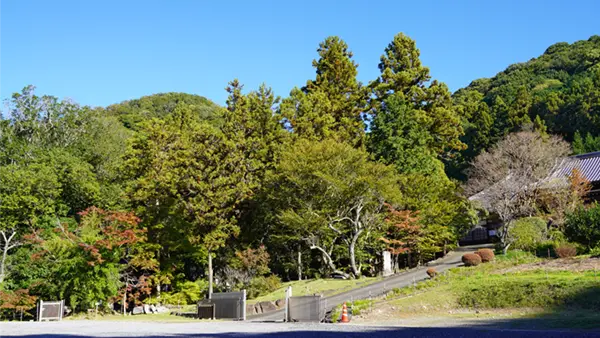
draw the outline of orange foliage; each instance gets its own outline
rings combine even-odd
[[[585,200],[585,196],[588,194],[592,187],[590,181],[586,179],[578,168],[574,168],[568,178],[569,182],[570,190],[573,195],[576,199]]]
[[[36,303],[36,297],[29,295],[29,289],[20,289],[13,292],[3,291],[0,290],[0,309],[3,309],[19,311],[25,311],[35,307]]]
[[[391,205],[387,204],[388,212],[388,217],[386,218],[386,222],[390,227],[386,237],[380,239],[387,244],[391,253],[395,255],[409,252],[414,249],[415,246],[421,233],[421,227],[417,224],[418,220],[418,212],[414,212],[409,210],[395,210]]]
[[[264,245],[262,245],[257,249],[249,248],[245,250],[235,252],[236,256],[242,266],[242,268],[248,271],[254,271],[259,274],[264,274],[269,272],[268,264],[270,259],[270,257]]]

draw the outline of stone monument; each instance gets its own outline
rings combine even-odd
[[[392,268],[391,253],[390,251],[383,251],[382,255],[383,259],[383,268],[382,273],[384,277],[388,276],[393,274]]]

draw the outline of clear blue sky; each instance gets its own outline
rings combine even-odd
[[[416,40],[424,64],[430,67],[433,77],[447,83],[452,91],[465,86],[476,78],[492,76],[512,63],[526,61],[541,54],[551,44],[564,41],[571,43],[600,33],[600,1],[353,1],[221,1],[47,0],[0,0],[0,96],[4,99],[29,84],[37,85],[37,93],[70,98],[84,105],[102,106],[155,93],[175,91],[200,94],[222,105],[227,97],[224,88],[229,80],[238,77],[247,89],[255,89],[262,81],[273,87],[277,95],[287,96],[291,88],[302,85],[315,74],[311,66],[319,42],[329,35],[338,35],[348,43],[359,65],[359,79],[365,83],[378,76],[377,63],[383,50],[397,32],[403,32]]]

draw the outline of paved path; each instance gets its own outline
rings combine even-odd
[[[394,288],[400,288],[412,285],[415,282],[421,281],[427,278],[426,269],[433,266],[437,272],[442,272],[454,267],[462,265],[461,256],[466,252],[471,252],[482,247],[489,247],[489,245],[482,245],[480,246],[469,246],[461,247],[454,251],[449,253],[444,257],[435,261],[431,262],[426,267],[415,268],[386,278],[379,282],[371,284],[339,294],[323,298],[327,312],[345,301],[364,299],[378,296]],[[283,320],[284,315],[282,309],[264,314],[253,315],[247,317],[248,320],[259,321],[276,321]]]
[[[182,323],[123,321],[86,321],[66,320],[61,322],[0,322],[0,337],[7,337],[17,336],[33,338],[49,337],[58,338],[110,337],[114,338],[137,337],[157,337],[202,338],[206,337],[221,338],[246,337],[285,337],[289,338],[312,337],[340,338],[345,337],[364,337],[375,338],[402,337],[508,337],[512,338],[523,337],[531,338],[562,337],[600,337],[600,332],[568,331],[558,331],[508,330],[480,327],[446,327],[442,328],[412,327],[384,327],[342,324],[288,323],[226,322],[209,322],[205,321]]]

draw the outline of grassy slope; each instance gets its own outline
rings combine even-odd
[[[287,282],[282,284],[282,287],[270,293],[247,301],[250,303],[254,303],[262,301],[272,301],[284,298],[285,292],[288,286],[292,286],[292,292],[294,296],[310,295],[315,294],[322,294],[325,296],[329,296],[337,294],[378,281],[381,278],[362,278],[360,279],[350,279],[346,280],[336,279],[319,279],[296,281]]]
[[[438,316],[455,319],[492,319],[512,327],[564,327],[587,328],[600,327],[600,277],[595,270],[571,271],[570,266],[579,266],[584,257],[564,261],[562,270],[531,269],[531,265],[542,263],[543,267],[544,261],[527,254],[515,252],[505,257],[499,257],[495,262],[471,268],[461,268],[453,269],[447,274],[438,278],[420,283],[415,287],[410,287],[397,290],[386,298],[373,304],[355,304],[355,308],[368,320],[382,321],[419,316]],[[370,307],[377,310],[369,313]],[[519,267],[528,267],[521,271]]]

